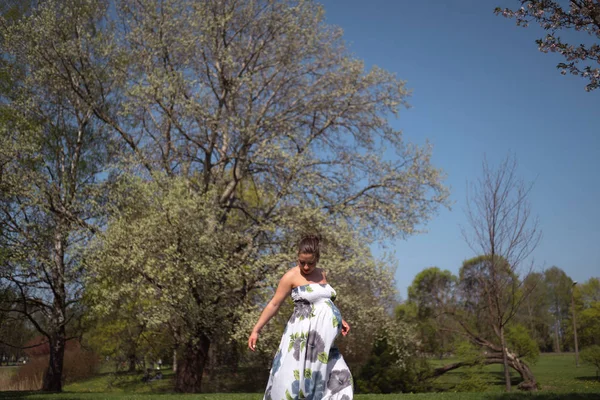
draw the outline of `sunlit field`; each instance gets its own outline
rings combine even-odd
[[[433,382],[434,389],[442,392],[411,394],[355,394],[355,400],[434,399],[468,399],[516,399],[537,398],[546,400],[559,399],[591,400],[600,398],[600,382],[597,378],[595,368],[589,365],[582,365],[578,368],[575,367],[573,354],[544,354],[532,368],[542,388],[538,393],[534,394],[517,392],[518,390],[510,394],[503,393],[503,374],[500,366],[488,366],[474,372],[464,371],[460,369],[447,373]],[[50,398],[55,400],[68,399],[140,399],[149,400],[158,399],[162,400],[191,398],[199,400],[262,400],[262,393],[249,394],[242,393],[174,394],[172,383],[173,373],[165,370],[164,379],[146,383],[141,382],[141,374],[116,374],[109,372],[101,373],[94,378],[66,385],[64,393],[58,394],[42,394],[38,392],[0,392],[0,399],[41,399]],[[474,374],[485,386],[485,390],[476,392],[459,392],[460,384],[468,379],[473,379]],[[517,375],[513,374],[513,384],[519,383]],[[8,369],[0,369],[4,376],[8,373]]]

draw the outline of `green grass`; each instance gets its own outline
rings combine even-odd
[[[434,389],[446,391],[438,393],[375,395],[355,395],[354,400],[525,400],[529,399],[544,400],[600,400],[600,381],[597,382],[594,367],[585,365],[575,368],[573,354],[551,354],[541,356],[537,364],[532,367],[534,374],[542,386],[542,390],[536,394],[515,392],[509,394],[503,393],[503,377],[501,367],[496,365],[486,367],[477,372],[478,378],[484,380],[487,386],[485,391],[472,393],[464,392],[455,392],[457,383],[464,382],[467,372],[460,369],[448,373],[434,381]],[[66,385],[64,394],[42,394],[38,392],[0,392],[0,399],[15,399],[34,400],[38,399],[67,400],[135,399],[146,400],[194,399],[199,400],[262,400],[262,394],[227,393],[203,394],[172,394],[172,384],[173,372],[163,371],[165,379],[146,383],[140,382],[141,374],[115,374],[105,372],[91,379]],[[513,373],[515,385],[518,376]],[[440,363],[450,362],[453,360],[444,360]]]
[[[536,364],[530,366],[543,392],[597,393],[600,400],[600,381],[596,380],[595,368],[590,365],[581,365],[576,368],[573,354],[567,353],[560,354],[542,354]],[[504,377],[501,365],[489,365],[474,373],[487,384],[486,392],[502,392],[504,388]],[[444,374],[434,382],[434,387],[438,390],[451,391],[458,384],[466,378],[466,371],[462,369],[457,369]],[[511,380],[516,387],[520,379],[519,374],[511,370]],[[441,362],[436,360],[433,364],[440,365],[453,362],[453,360],[445,360]]]
[[[16,399],[36,400],[40,399],[59,400],[138,400],[181,400],[185,399],[204,400],[262,400],[262,394],[166,394],[162,395],[154,394],[104,393],[75,393],[45,394],[22,392],[17,393],[1,392],[0,399]],[[599,393],[540,393],[531,395],[525,393],[497,394],[477,393],[425,393],[420,394],[360,395],[355,395],[353,400],[472,400],[525,400],[529,399],[540,400],[598,400]]]
[[[146,383],[141,382],[142,374],[122,374],[104,373],[94,378],[65,385],[65,391],[82,393],[89,392],[133,393],[165,393],[173,391],[173,381],[174,373],[171,371],[163,371],[164,379],[153,381]]]

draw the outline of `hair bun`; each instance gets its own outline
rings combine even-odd
[[[320,235],[311,234],[309,235],[304,235],[299,243],[298,248],[298,253],[301,254],[303,253],[308,254],[314,254],[317,258],[317,260],[320,256],[321,248],[321,239]]]
[[[309,241],[315,241],[318,243],[320,243],[322,239],[320,235],[312,234],[308,235],[304,235],[302,238],[302,241],[306,240]]]

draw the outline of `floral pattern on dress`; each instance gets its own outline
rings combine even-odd
[[[328,284],[307,284],[293,289],[291,294],[295,307],[282,336],[280,345],[274,359],[264,400],[352,400],[353,396],[352,377],[349,369],[334,342],[341,331],[342,317],[340,312],[333,302],[336,296],[335,290]]]
[[[313,310],[313,306],[308,301],[304,300],[300,300],[295,302],[295,307],[290,320],[291,323],[294,323],[296,319],[302,320],[306,318],[310,318],[314,315]]]

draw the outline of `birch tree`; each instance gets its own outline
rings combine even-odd
[[[109,154],[109,136],[105,135],[106,131],[93,116],[93,109],[67,88],[67,84],[56,75],[62,68],[57,64],[49,64],[44,53],[59,53],[72,54],[74,44],[93,39],[93,33],[81,36],[83,28],[90,24],[91,10],[81,7],[71,10],[62,9],[63,17],[69,21],[60,32],[42,31],[52,18],[35,8],[0,20],[3,83],[0,104],[0,229],[0,284],[18,295],[9,302],[3,301],[0,306],[14,317],[31,325],[43,336],[50,349],[49,364],[44,376],[42,389],[46,391],[61,391],[65,344],[71,338],[78,336],[79,301],[82,293],[80,250],[92,236],[99,218],[95,205],[101,198],[97,185]],[[26,29],[27,24],[36,25],[35,29]]]

